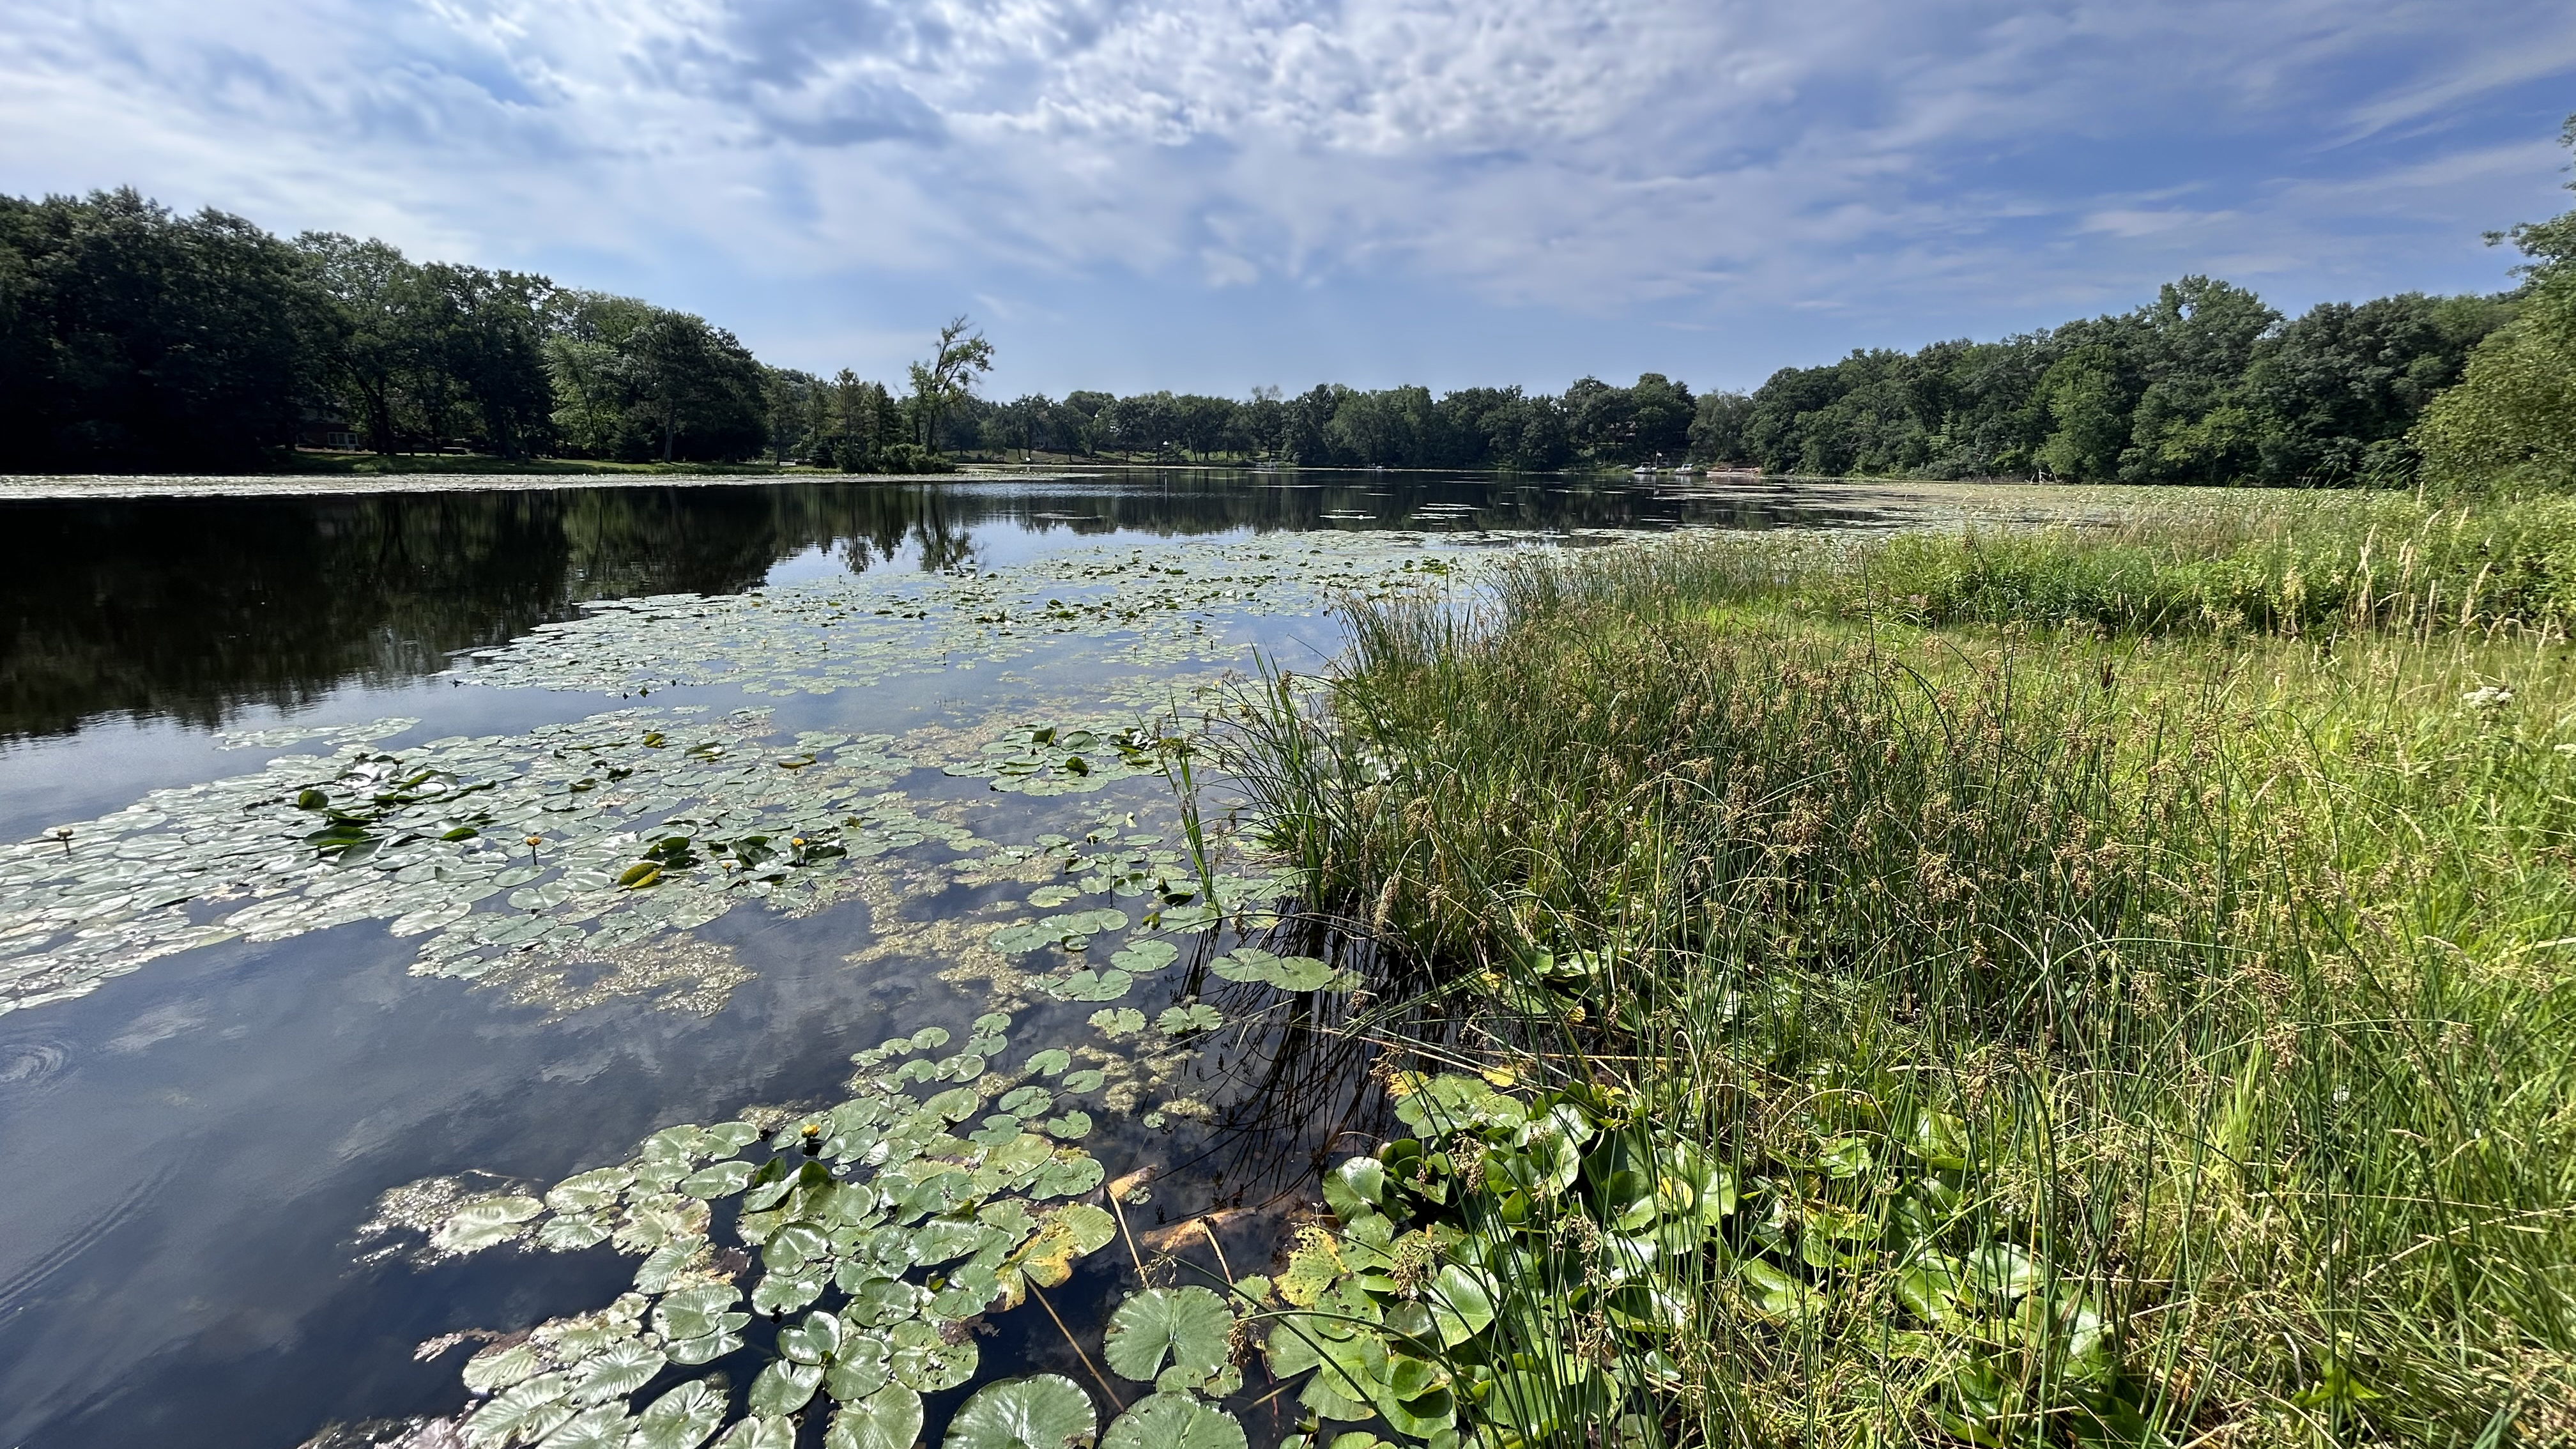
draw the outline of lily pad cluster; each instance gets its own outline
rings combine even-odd
[[[1048,724],[1033,726],[990,743],[978,760],[952,763],[942,768],[951,776],[990,779],[995,790],[1035,796],[1090,793],[1118,780],[1161,773],[1160,741],[1141,727],[1095,724]]]
[[[850,862],[934,842],[959,851],[982,846],[969,831],[924,815],[887,786],[912,762],[890,752],[892,737],[808,733],[780,742],[764,713],[627,708],[517,736],[451,737],[396,751],[352,743],[331,756],[282,755],[258,773],[156,792],[127,809],[0,850],[0,1013],[78,995],[161,956],[230,939],[276,940],[355,921],[384,920],[398,936],[423,936],[416,971],[472,979],[503,963],[605,957],[663,934],[698,927],[753,899],[787,912],[814,909],[837,895]]]
[[[1332,1168],[1323,1185],[1335,1228],[1309,1230],[1273,1286],[1287,1304],[1264,1343],[1274,1376],[1310,1375],[1299,1398],[1317,1422],[1378,1420],[1402,1437],[1441,1447],[1473,1438],[1506,1444],[1547,1439],[1560,1428],[1653,1419],[1655,1396],[1683,1388],[1674,1345],[1709,1305],[1784,1336],[1817,1330],[1829,1315],[1874,1315],[1890,1357],[1916,1362],[1941,1389],[1929,1409],[1945,1431],[1978,1443],[2018,1442],[2038,1422],[2072,1425],[2088,1440],[2135,1443],[2147,1430],[2088,1285],[2055,1277],[2041,1252],[1966,1209],[1966,1178],[1978,1170],[1958,1119],[1927,1110],[1890,1123],[1853,1093],[1843,1117],[1796,1144],[1719,1159],[1635,1103],[1589,1087],[1509,1094],[1473,1076],[1399,1074],[1391,1085],[1400,1119],[1415,1132]]]
[[[573,1175],[539,1195],[502,1190],[456,1201],[429,1236],[446,1253],[472,1252],[505,1244],[567,1252],[605,1244],[640,1258],[631,1290],[600,1311],[556,1319],[488,1344],[462,1368],[467,1389],[492,1396],[458,1421],[465,1441],[479,1449],[571,1443],[699,1445],[722,1424],[727,1404],[688,1392],[700,1367],[758,1351],[743,1419],[723,1444],[792,1443],[791,1415],[827,1406],[831,1444],[909,1449],[923,1426],[922,1397],[968,1383],[978,1370],[977,1321],[1018,1306],[1030,1290],[1064,1284],[1078,1259],[1106,1245],[1117,1231],[1110,1212],[1077,1199],[1102,1185],[1100,1163],[1056,1134],[1025,1130],[1012,1107],[1045,1111],[1054,1094],[1006,1084],[991,1064],[1009,1051],[1009,1017],[991,1013],[960,1043],[936,1026],[855,1054],[854,1096],[818,1111],[662,1129],[619,1162]],[[775,1328],[769,1351],[751,1349],[755,1324]],[[721,1204],[732,1204],[730,1244],[718,1246]],[[664,1404],[669,1440],[643,1438]],[[634,1400],[677,1376],[684,1380],[638,1409]]]
[[[893,678],[971,664],[1010,662],[1076,636],[1102,641],[1110,663],[1138,669],[1239,662],[1244,645],[1224,627],[1230,618],[1314,613],[1341,596],[1382,593],[1421,577],[1422,535],[1393,533],[1074,550],[999,570],[912,576],[872,573],[803,581],[731,595],[669,595],[594,603],[578,618],[544,625],[507,645],[480,652],[450,672],[462,682],[631,694],[681,686],[729,685],[754,694],[797,695],[879,685]]]

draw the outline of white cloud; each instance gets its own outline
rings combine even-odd
[[[2576,14],[2536,0],[2498,0],[2467,26],[2452,5],[2303,0],[2253,7],[2198,0],[1846,0],[1799,4],[1713,0],[528,0],[0,0],[0,190],[76,189],[130,179],[174,200],[219,203],[271,223],[379,232],[415,248],[498,262],[534,255],[630,257],[639,271],[704,257],[746,277],[790,280],[851,272],[947,278],[1006,296],[1112,275],[1186,289],[1401,276],[1493,303],[1604,317],[1691,307],[1903,308],[1908,290],[1941,289],[1943,304],[2078,294],[2195,261],[2333,255],[2353,214],[2391,224],[2392,194],[2471,212],[2527,199],[2545,142],[2458,129],[2479,97],[2576,70]],[[2465,236],[2519,214],[2417,216]]]

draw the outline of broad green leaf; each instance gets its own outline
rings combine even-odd
[[[810,1400],[824,1378],[824,1369],[818,1364],[800,1363],[781,1359],[769,1363],[754,1380],[748,1394],[748,1406],[754,1414],[780,1416],[796,1412]]]
[[[1246,1449],[1246,1433],[1234,1417],[1187,1394],[1157,1393],[1138,1401],[1113,1421],[1102,1436],[1100,1449]]]
[[[1173,1289],[1149,1289],[1125,1299],[1112,1314],[1104,1334],[1103,1355],[1112,1371],[1132,1380],[1153,1380],[1160,1373],[1167,1357],[1172,1365],[1201,1378],[1212,1375],[1226,1363],[1234,1316],[1216,1292],[1196,1286]]]
[[[1178,948],[1166,940],[1144,939],[1131,941],[1110,957],[1110,964],[1134,974],[1146,974],[1171,965],[1179,955]]]
[[[989,1384],[968,1399],[952,1419],[945,1438],[945,1449],[1069,1449],[1092,1442],[1097,1430],[1097,1415],[1087,1394],[1071,1380],[1053,1373]]]
[[[633,1173],[624,1167],[606,1167],[574,1175],[558,1184],[546,1194],[545,1204],[558,1212],[595,1211],[614,1206],[634,1179]]]
[[[870,1334],[857,1334],[845,1338],[840,1350],[827,1366],[822,1388],[842,1404],[854,1404],[878,1392],[889,1381],[889,1346],[883,1338]]]
[[[1135,1035],[1143,1030],[1147,1020],[1142,1012],[1133,1008],[1114,1008],[1094,1012],[1089,1019],[1089,1024],[1114,1040]]]
[[[971,1334],[955,1343],[946,1342],[940,1329],[918,1318],[896,1323],[888,1333],[890,1374],[895,1381],[925,1394],[959,1386],[973,1377],[980,1354]]]
[[[716,1283],[683,1289],[666,1296],[654,1311],[655,1329],[668,1339],[686,1340],[717,1331],[720,1318],[741,1296],[740,1289],[730,1283]]]
[[[527,1231],[522,1225],[545,1209],[543,1203],[536,1198],[512,1194],[475,1199],[461,1205],[439,1224],[430,1236],[430,1244],[441,1252],[468,1254],[517,1238]]]
[[[477,1393],[485,1393],[519,1383],[535,1376],[544,1365],[532,1344],[522,1341],[508,1346],[496,1346],[480,1351],[467,1362],[462,1372],[462,1380],[466,1388]]]
[[[802,1364],[820,1364],[833,1355],[841,1345],[843,1335],[840,1321],[832,1313],[816,1311],[778,1333],[778,1350],[789,1359]]]
[[[826,1449],[913,1449],[919,1438],[923,1424],[923,1408],[919,1393],[901,1384],[890,1384],[856,1402],[844,1401],[833,1417],[826,1435]]]
[[[465,1438],[478,1449],[493,1449],[515,1437],[533,1441],[571,1417],[576,1409],[568,1397],[572,1385],[568,1374],[550,1373],[523,1381],[505,1390],[475,1412],[464,1424]]]
[[[595,1404],[580,1411],[545,1436],[543,1443],[546,1449],[625,1449],[635,1428],[622,1401]]]
[[[1426,1288],[1425,1303],[1444,1347],[1454,1347],[1481,1332],[1494,1321],[1496,1291],[1491,1278],[1484,1271],[1453,1263],[1443,1265]]]
[[[794,1449],[797,1428],[793,1421],[782,1417],[760,1416],[738,1421],[716,1441],[715,1449]]]
[[[1059,1000],[1093,1002],[1118,1000],[1128,994],[1132,986],[1132,978],[1127,971],[1113,967],[1102,971],[1087,969],[1079,970],[1064,978],[1043,983],[1045,989]]]
[[[681,1384],[660,1397],[640,1414],[629,1445],[631,1449],[695,1449],[717,1429],[727,1408],[725,1396],[702,1380]]]
[[[1385,1202],[1385,1166],[1372,1156],[1354,1156],[1345,1160],[1325,1175],[1322,1189],[1328,1205],[1337,1217],[1346,1223],[1366,1208]]]
[[[1217,1029],[1223,1025],[1223,1017],[1215,1007],[1204,1003],[1194,1003],[1185,1007],[1176,1006],[1165,1009],[1156,1020],[1157,1028],[1167,1036],[1178,1037]]]
[[[571,1397],[582,1404],[600,1403],[612,1398],[621,1399],[646,1385],[667,1363],[663,1351],[630,1337],[614,1342],[595,1355],[583,1361],[576,1372],[577,1381]]]
[[[737,1160],[718,1163],[695,1173],[682,1181],[678,1190],[686,1195],[702,1199],[713,1199],[741,1192],[749,1183],[755,1171],[753,1164]]]
[[[1027,1070],[1040,1077],[1053,1077],[1065,1071],[1071,1062],[1070,1054],[1062,1049],[1049,1048],[1033,1054],[1026,1064]]]

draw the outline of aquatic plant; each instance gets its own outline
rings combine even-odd
[[[2460,1444],[2566,1433],[2576,1392],[2575,1159],[2563,995],[2576,894],[2565,871],[2576,686],[2556,635],[2383,607],[2293,640],[2198,621],[2152,641],[2060,624],[2043,592],[2026,618],[1930,627],[1826,606],[1859,575],[1833,560],[1692,541],[1513,566],[1484,614],[1387,603],[1355,612],[1355,652],[1318,695],[1272,678],[1237,743],[1256,814],[1315,902],[1381,942],[1379,993],[1423,993],[1424,1020],[1479,1044],[1466,1056],[1585,1118],[1595,1137],[1567,1147],[1415,1129],[1423,1158],[1463,1150],[1559,1188],[1527,1195],[1551,1233],[1625,1240],[1635,1172],[1678,1184],[1643,1222],[1695,1200],[1692,1162],[1732,1173],[1735,1206],[1695,1249],[1623,1281],[1597,1257],[1599,1323],[1566,1291],[1501,1299],[1515,1355],[1610,1342],[1624,1377],[1546,1380],[1556,1434],[1720,1442],[2180,1442],[2191,1436]],[[1425,1064],[1462,1059],[1445,1036],[1419,1044]],[[1557,1290],[1580,1276],[1531,1249]],[[1447,1209],[1398,1197],[1417,1226]],[[1675,1373],[1643,1377],[1646,1341]],[[1426,1087],[1456,1110],[1474,1093]]]

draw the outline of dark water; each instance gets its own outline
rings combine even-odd
[[[367,919],[264,944],[236,940],[161,958],[79,996],[0,1014],[0,1446],[297,1445],[328,1422],[455,1412],[459,1355],[416,1363],[413,1345],[465,1327],[511,1328],[604,1303],[624,1287],[634,1263],[603,1248],[565,1255],[492,1252],[431,1267],[355,1262],[351,1237],[379,1192],[430,1175],[482,1170],[541,1183],[610,1160],[659,1126],[724,1119],[747,1103],[829,1100],[853,1050],[927,1022],[961,1030],[980,1007],[920,958],[855,970],[841,958],[892,926],[853,901],[800,918],[740,909],[700,930],[755,970],[710,1017],[620,999],[559,1015],[408,968],[413,945]],[[1881,521],[1826,496],[1352,475],[1127,475],[1077,483],[812,484],[0,503],[0,839],[121,810],[154,789],[254,772],[272,751],[218,750],[215,730],[418,717],[409,738],[516,733],[616,706],[593,692],[468,686],[439,677],[467,651],[508,643],[597,601],[674,593],[722,595],[814,578],[1002,570],[1101,542],[1159,547],[1275,533],[1380,530],[1518,535],[1676,526],[1831,526]],[[1226,1111],[1161,1134],[1117,1124],[1088,1144],[1115,1173],[1140,1156],[1188,1163],[1145,1215],[1297,1189],[1360,1092],[1360,1061],[1287,1025],[1194,1068]],[[902,734],[1090,666],[1071,637],[1010,671],[932,670],[897,687],[837,690],[778,703],[781,728]],[[985,1344],[985,1371],[1030,1364],[1081,1372],[1053,1327],[1020,1312]],[[1334,647],[1329,619],[1209,616],[1246,643],[1313,656]],[[1055,1300],[1092,1324],[1119,1281],[1104,1253]],[[901,785],[919,800],[989,803],[983,782],[916,770]],[[1138,778],[1080,803],[1169,813],[1168,787]],[[744,704],[731,687],[663,690],[653,703]],[[1011,800],[1010,829],[1046,829],[1051,802]],[[921,906],[932,915],[989,905],[990,893],[954,892]]]

